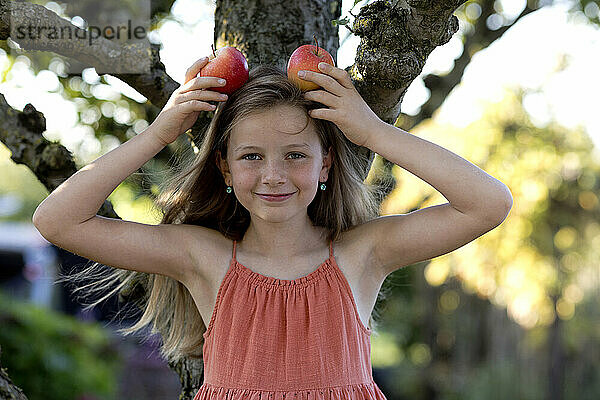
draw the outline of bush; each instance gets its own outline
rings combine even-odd
[[[22,389],[30,400],[49,400],[114,399],[117,388],[117,375],[120,369],[121,361],[116,349],[111,343],[110,333],[103,327],[97,323],[82,322],[73,317],[31,304],[11,299],[0,291],[0,328],[1,364],[16,385]]]

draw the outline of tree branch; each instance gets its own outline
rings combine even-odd
[[[365,101],[383,121],[394,125],[400,113],[401,103],[408,87],[421,72],[429,55],[436,47],[447,43],[458,28],[458,19],[451,13],[466,0],[426,1],[379,0],[362,7],[353,24],[353,32],[361,38],[354,64],[346,68],[352,79],[355,86]],[[355,147],[350,143],[354,151],[362,155],[369,161],[362,166],[362,176],[366,178],[375,155],[369,149]]]
[[[458,28],[458,19],[452,13],[464,0],[435,2],[431,1],[385,1],[377,1],[362,7],[354,22],[353,29],[361,39],[357,52],[355,63],[348,69],[358,89],[372,109],[382,120],[394,124],[400,112],[400,106],[404,95],[409,85],[421,72],[430,53],[437,47],[447,43]]]
[[[422,105],[418,114],[414,116],[403,115],[402,129],[409,130],[424,120],[430,118],[433,114],[443,103],[449,94],[462,80],[466,68],[471,61],[474,54],[485,48],[498,39],[511,27],[518,21],[525,16],[538,9],[538,7],[530,7],[528,2],[520,14],[511,24],[496,30],[492,30],[488,28],[486,22],[489,16],[495,13],[494,6],[494,0],[485,0],[480,3],[482,9],[482,13],[476,22],[472,34],[465,35],[464,50],[460,57],[455,60],[454,67],[450,72],[445,75],[441,76],[430,74],[423,77],[424,84],[430,91],[430,98]]]
[[[93,40],[91,44],[86,40],[51,39],[47,36],[39,35],[38,39],[32,40],[27,37],[21,38],[9,37],[16,43],[25,50],[49,51],[63,56],[72,58],[96,69],[99,74],[108,73],[124,81],[144,96],[157,107],[162,108],[171,94],[179,85],[166,72],[159,55],[160,45],[152,44],[146,39],[140,42],[122,46],[101,36]],[[73,32],[73,37],[77,34],[81,36],[88,34],[86,30],[77,27],[41,5],[24,2],[16,2],[4,0],[0,0],[0,39],[5,40],[10,36],[11,31],[10,27],[11,23],[18,27],[53,27],[58,31]],[[146,71],[142,73],[131,73],[128,71],[141,71]]]
[[[0,139],[8,148],[11,152],[11,159],[17,164],[22,164],[27,166],[47,189],[51,192],[69,177],[77,171],[72,155],[66,148],[58,143],[48,141],[41,135],[46,129],[46,122],[42,113],[38,112],[32,104],[28,103],[22,112],[14,109],[7,103],[4,96],[0,93]],[[101,215],[113,218],[118,218],[110,202],[106,199],[101,209]]]

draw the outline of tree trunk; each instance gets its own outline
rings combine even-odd
[[[0,362],[0,395],[2,400],[27,400],[27,398],[21,389],[14,384],[5,371],[2,367]],[[0,359],[1,361],[1,350],[2,350],[0,345]]]
[[[548,400],[564,400],[564,382],[565,374],[564,372],[566,355],[563,347],[562,330],[563,324],[561,318],[556,314],[554,320],[550,327],[548,348],[549,346],[548,359]],[[556,302],[557,298],[553,296],[553,302],[556,308]]]

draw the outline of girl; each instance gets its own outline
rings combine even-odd
[[[453,251],[501,224],[513,202],[508,187],[464,159],[432,143],[422,140],[380,120],[362,99],[345,70],[321,64],[320,73],[309,72],[302,78],[319,84],[321,89],[303,93],[278,68],[263,66],[252,69],[249,81],[228,98],[210,89],[220,85],[216,78],[196,76],[208,61],[204,57],[187,70],[185,84],[176,90],[154,122],[143,132],[78,171],[42,202],[32,218],[40,233],[57,246],[114,268],[112,277],[101,280],[120,284],[91,307],[132,281],[140,279],[149,295],[141,321],[123,332],[132,333],[152,322],[153,332],[159,331],[164,339],[160,353],[172,362],[184,356],[204,356],[204,381],[194,400],[222,399],[386,399],[372,378],[370,358],[371,313],[384,278],[399,268]],[[208,101],[221,101],[194,158],[166,185],[156,203],[165,212],[160,225],[149,225],[96,216],[96,212],[116,186],[194,124],[199,112],[214,109]],[[357,145],[365,146],[428,182],[442,193],[450,202],[405,214],[377,217],[376,190],[362,182],[357,162],[343,136]],[[109,283],[98,285],[98,292],[108,287]],[[75,280],[91,274],[86,270]]]

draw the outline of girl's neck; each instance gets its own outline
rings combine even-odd
[[[274,229],[272,224],[262,226],[251,223],[243,237],[243,247],[245,252],[250,253],[259,254],[263,257],[267,257],[273,259],[279,259],[300,256],[309,252],[313,249],[323,246],[327,236],[327,232],[324,227],[314,226],[310,222],[302,229]]]

